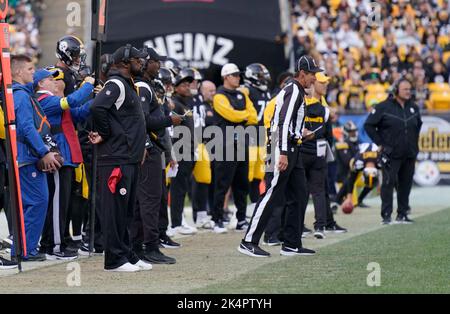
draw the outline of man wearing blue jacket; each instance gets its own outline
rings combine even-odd
[[[44,230],[41,241],[41,252],[46,253],[48,259],[69,260],[77,257],[77,253],[66,249],[65,236],[67,215],[70,199],[74,170],[83,160],[79,141],[74,126],[74,122],[72,116],[72,110],[82,108],[84,113],[80,114],[86,118],[89,114],[89,103],[83,107],[93,90],[94,78],[88,77],[82,87],[66,97],[55,96],[57,86],[53,76],[56,72],[51,72],[45,69],[38,69],[34,75],[34,81],[37,97],[51,125],[51,130],[64,159],[64,164],[57,172],[48,175],[48,179],[50,198]]]
[[[11,57],[11,66],[13,81],[13,91],[16,120],[19,171],[27,247],[27,255],[23,260],[28,261],[42,261],[46,259],[45,255],[38,253],[38,242],[41,235],[46,215],[48,200],[48,191],[47,178],[45,172],[55,172],[61,165],[57,159],[58,153],[50,150],[53,144],[50,135],[50,126],[44,113],[38,102],[34,97],[33,84],[34,67],[29,57],[19,55]],[[41,171],[37,167],[38,161],[42,166]],[[11,255],[15,255],[13,247]]]

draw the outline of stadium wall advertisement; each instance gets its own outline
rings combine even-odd
[[[421,186],[434,186],[438,184],[443,184],[450,185],[450,113],[429,115],[425,113],[422,117],[423,123],[421,130],[419,141],[419,151],[414,178],[415,183]],[[363,125],[367,115],[342,115],[339,120],[342,126],[347,120],[352,120],[359,127],[359,137],[362,142],[366,142],[370,140],[364,130]]]
[[[145,44],[155,48],[159,53],[179,60],[183,66],[190,66],[200,69],[207,78],[220,84],[220,69],[226,63],[230,62],[235,63],[243,70],[248,64],[256,62],[265,64],[274,78],[289,66],[284,53],[284,45],[275,43],[275,39],[281,32],[280,10],[278,1],[242,0],[140,0],[134,0],[131,7],[127,1],[109,0],[107,7],[105,52],[110,52],[122,45],[129,43],[137,47],[141,47]]]

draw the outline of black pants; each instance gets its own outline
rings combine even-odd
[[[312,154],[302,153],[302,158],[305,170],[308,190],[312,197],[314,206],[315,214],[315,220],[314,227],[315,229],[322,228],[326,227],[327,219],[327,205],[325,192],[326,190],[325,185],[327,181],[327,167],[326,162],[324,158],[320,158]]]
[[[260,198],[257,203],[251,220],[250,225],[244,238],[244,241],[258,244],[265,229],[274,209],[280,207],[286,206],[283,236],[285,245],[292,247],[302,247],[301,236],[303,231],[304,217],[307,204],[307,199],[305,173],[300,154],[297,147],[291,147],[288,153],[288,167],[284,172],[279,172],[276,168],[274,172],[266,172],[266,176],[269,183],[264,194]]]
[[[147,151],[147,155],[144,164],[140,167],[138,188],[137,195],[137,202],[135,208],[131,230],[131,239],[133,246],[141,248],[144,243],[148,251],[158,249],[159,241],[159,216],[161,207],[162,195],[162,176],[161,167],[162,163],[160,151],[154,148]]]
[[[232,187],[232,193],[235,205],[237,209],[236,217],[238,221],[242,221],[246,219],[247,198],[249,185],[248,176],[248,161],[219,161],[215,160],[214,168],[215,179],[214,186],[214,202],[212,214],[212,219],[217,223],[223,219],[223,211],[225,196],[229,188]]]
[[[197,212],[200,212],[207,211],[208,194],[208,190],[209,184],[201,183],[196,182],[194,178],[192,180],[192,204],[194,221],[196,221],[196,216]]]
[[[390,163],[390,168],[388,169],[383,168],[383,180],[381,188],[381,198],[382,202],[381,209],[381,215],[384,219],[390,217],[393,211],[393,191],[394,187],[397,187],[397,191],[398,215],[406,215],[409,208],[409,197],[412,185],[415,166],[415,158],[410,158],[408,159],[392,159]]]
[[[12,229],[12,220],[10,206],[9,183],[8,172],[6,168],[6,164],[4,163],[0,163],[0,209],[2,208],[4,209],[8,227],[8,235],[12,235],[13,230]]]
[[[66,246],[65,235],[67,218],[70,201],[72,180],[73,178],[73,167],[64,166],[56,172],[52,174],[48,174],[49,198],[49,204],[48,208],[42,236],[40,241],[41,251],[49,253],[63,251]]]
[[[182,217],[184,206],[185,197],[189,190],[189,181],[191,177],[194,166],[194,161],[183,161],[183,160],[178,163],[178,171],[176,177],[171,180],[170,192],[171,194],[171,202],[170,206],[171,210],[171,223],[173,228],[182,225]]]
[[[104,269],[113,269],[119,267],[128,262],[135,264],[139,259],[133,252],[130,245],[129,228],[132,221],[136,198],[138,179],[138,164],[132,164],[130,165],[121,165],[120,167],[122,174],[121,180],[117,183],[114,195],[108,187],[108,181],[114,168],[120,166],[102,166],[98,167],[99,182],[98,191],[100,200],[99,205],[101,213],[101,223],[103,232],[105,256]]]
[[[161,168],[160,170],[162,174],[162,194],[160,207],[159,218],[158,228],[159,230],[159,236],[160,238],[164,238],[166,236],[166,232],[169,224],[168,213],[168,189],[166,183],[166,176],[165,169],[161,171]]]
[[[71,194],[70,201],[66,223],[66,230],[65,235],[66,241],[72,239],[76,241],[82,240],[82,232],[83,222],[87,213],[89,206],[89,200],[82,197],[82,182],[76,182],[74,174],[71,185]],[[70,222],[72,222],[72,238],[69,232]]]

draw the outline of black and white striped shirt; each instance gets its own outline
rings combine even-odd
[[[295,80],[291,80],[278,94],[276,100],[275,114],[272,122],[271,131],[272,134],[276,134],[278,141],[277,140],[280,150],[280,154],[286,155],[291,141],[295,139],[301,139],[305,115],[305,92],[302,86]]]

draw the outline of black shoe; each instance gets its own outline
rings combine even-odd
[[[176,263],[176,259],[165,255],[158,249],[156,250],[148,251],[143,254],[143,259],[153,264],[174,264]]]
[[[73,260],[78,258],[78,253],[67,250],[64,250],[66,251],[47,253],[46,256],[47,260]]]
[[[265,245],[272,246],[277,246],[282,244],[282,243],[276,236],[273,236],[269,237],[264,237],[263,242],[261,242]]]
[[[89,256],[90,254],[93,256],[98,256],[103,254],[103,250],[94,247],[94,248],[93,252],[89,252],[89,244],[87,243],[83,243],[79,249],[78,252],[79,255],[84,256]]]
[[[248,242],[242,241],[238,247],[238,251],[243,254],[253,257],[270,257],[270,253],[267,252],[261,249],[258,245]]]
[[[314,237],[318,239],[322,239],[326,238],[325,233],[325,228],[323,227],[319,228],[316,228],[314,232]]]
[[[169,237],[166,234],[159,239],[160,241],[160,242],[159,246],[162,248],[173,249],[177,249],[181,247],[181,244],[178,243],[174,241]]]
[[[391,217],[387,217],[383,218],[383,219],[381,223],[383,225],[391,225],[392,223]]]
[[[281,249],[280,251],[280,255],[285,256],[310,256],[315,254],[316,252],[313,250],[301,247],[299,249],[298,247],[296,248],[290,247],[283,244]]]
[[[407,215],[398,215],[395,222],[397,224],[410,224],[414,223],[414,220],[410,219]]]
[[[329,226],[325,228],[325,232],[328,233],[328,232],[337,233],[346,233],[348,231],[347,229],[342,227],[337,224],[332,225],[334,226]]]
[[[39,262],[47,260],[46,255],[47,254],[42,253],[38,253],[34,255],[29,254],[25,257],[23,259],[24,262]]]
[[[83,244],[81,240],[73,241],[75,240],[69,239],[66,244],[65,249],[66,250],[73,252],[78,252],[78,251],[81,247]]]
[[[362,202],[358,202],[355,207],[366,208],[368,208],[371,207],[366,204]]]
[[[227,212],[225,213],[224,213],[222,218],[222,222],[224,225],[228,225],[230,222],[230,218],[228,212]]]
[[[18,267],[18,263],[17,262],[8,260],[1,257],[0,258],[0,270],[3,270],[14,269]]]

